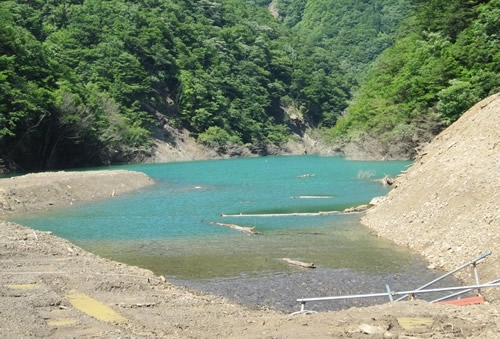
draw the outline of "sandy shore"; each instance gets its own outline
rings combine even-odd
[[[111,170],[113,171],[57,172],[36,173],[5,179],[0,179],[0,215],[7,213],[18,213],[41,210],[46,210],[70,206],[76,203],[81,203],[101,199],[110,198],[155,184],[153,180],[143,173],[124,170]]]

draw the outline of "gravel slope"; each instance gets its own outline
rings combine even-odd
[[[373,229],[379,236],[389,238],[399,244],[416,250],[421,253],[435,266],[447,270],[451,270],[485,252],[492,251],[492,255],[480,263],[479,270],[481,280],[485,282],[500,278],[500,94],[496,94],[478,103],[428,145],[410,169],[396,181],[395,188],[362,218],[362,223]],[[494,288],[484,292],[489,298],[498,300],[500,296],[500,288]],[[474,282],[471,270],[462,273],[459,277],[466,283]]]

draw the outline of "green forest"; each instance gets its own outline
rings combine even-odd
[[[365,136],[392,143],[396,142],[411,150],[453,122],[469,107],[483,97],[500,90],[500,1],[341,0],[169,0],[12,0],[0,2],[0,165],[23,171],[37,171],[140,161],[151,153],[153,131],[164,124],[179,129],[187,129],[199,142],[222,152],[229,145],[240,145],[264,156],[269,145],[279,146],[293,136],[289,112],[296,112],[309,128],[320,130],[323,137],[333,143],[357,142]]]
[[[400,143],[412,148],[427,140],[455,121],[469,108],[483,98],[500,91],[500,0],[480,1],[475,0],[467,1],[433,1],[413,0],[409,2],[411,10],[398,30],[394,44],[383,52],[371,66],[350,104],[346,115],[340,119],[330,132],[331,137],[344,137],[355,139],[363,135],[368,135],[389,143]]]

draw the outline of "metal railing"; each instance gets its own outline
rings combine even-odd
[[[461,295],[472,291],[473,290],[475,289],[471,288],[470,289],[466,289],[462,291],[452,294],[436,299],[431,301],[431,303],[434,303],[460,296]],[[493,287],[498,286],[496,285],[500,283],[500,279],[499,279],[488,282],[483,286],[488,287]]]
[[[459,291],[459,292],[445,296],[441,298],[431,301],[436,302],[452,298],[477,289],[479,294],[481,288],[500,287],[500,279],[494,280],[485,284],[480,284],[478,271],[477,270],[477,262],[488,256],[493,252],[489,251],[447,273],[424,285],[414,290],[397,292],[390,289],[389,285],[386,285],[387,292],[383,293],[360,294],[356,295],[350,295],[326,297],[314,298],[305,298],[297,299],[297,302],[301,302],[301,310],[292,314],[311,312],[305,310],[305,306],[306,302],[326,301],[352,299],[359,298],[388,297],[391,302],[396,302],[402,300],[410,295],[425,293],[452,291]],[[468,266],[473,265],[476,284],[474,285],[427,289],[426,288],[435,283]],[[402,296],[394,301],[393,296]]]
[[[447,273],[424,285],[416,289],[419,290],[423,289],[439,281],[466,267],[470,265],[473,265],[475,278],[476,280],[476,284],[479,285],[480,283],[477,268],[477,262],[485,258],[490,255],[491,255],[492,251],[488,251],[490,252],[485,253],[474,259],[466,263]],[[394,301],[400,301],[407,297],[409,295],[405,295]]]

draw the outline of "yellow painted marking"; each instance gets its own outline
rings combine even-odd
[[[107,322],[121,322],[127,319],[117,313],[112,309],[108,306],[84,294],[78,293],[72,293],[66,297],[75,308],[99,320]]]
[[[417,328],[425,327],[429,326],[433,324],[433,319],[431,318],[408,317],[407,317],[399,317],[401,318],[397,318],[399,325],[404,329],[409,330]]]
[[[72,325],[76,323],[76,319],[70,318],[60,318],[62,319],[49,320],[47,323],[48,325],[53,326],[61,326]]]
[[[29,283],[31,284],[14,284],[8,285],[8,288],[13,289],[34,289],[38,288],[37,284],[33,283]]]

